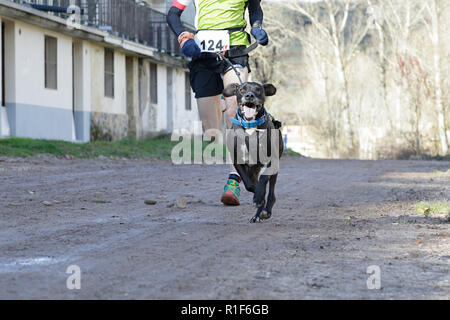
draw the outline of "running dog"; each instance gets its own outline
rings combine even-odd
[[[235,83],[227,86],[222,93],[226,97],[237,96],[238,108],[236,116],[230,119],[232,123],[232,130],[227,130],[226,143],[234,166],[241,178],[247,191],[254,193],[253,203],[257,210],[256,215],[249,221],[253,223],[271,218],[272,210],[276,200],[275,193],[275,187],[278,175],[279,161],[284,148],[282,136],[280,131],[281,123],[277,121],[266,111],[264,106],[265,98],[276,94],[276,88],[271,84],[262,85],[254,82],[247,82],[240,85]],[[266,189],[269,182],[269,191],[266,202]]]

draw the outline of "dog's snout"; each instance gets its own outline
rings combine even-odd
[[[255,98],[255,94],[254,96],[253,92],[246,92],[244,96],[246,99],[253,99]]]

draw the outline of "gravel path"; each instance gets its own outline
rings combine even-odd
[[[72,160],[41,157],[26,159],[0,158],[0,299],[379,299],[450,299],[450,223],[442,217],[424,217],[413,208],[421,200],[450,199],[450,162],[318,160],[285,156],[282,161],[276,192],[278,201],[275,205],[272,220],[257,224],[247,223],[254,213],[250,194],[243,190],[241,207],[224,207],[219,201],[228,170],[227,166],[189,165],[175,166],[166,161],[121,160]],[[81,290],[70,290],[66,288],[67,268],[75,264],[81,269]],[[368,266],[379,266],[381,286],[379,290],[368,290]],[[146,200],[156,201],[154,205],[145,204]]]

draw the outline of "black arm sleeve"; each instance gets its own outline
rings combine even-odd
[[[260,26],[262,25],[263,17],[263,12],[260,4],[261,0],[249,0],[249,4],[248,9],[249,11],[250,23],[253,28],[254,24]]]
[[[184,11],[176,7],[172,6],[169,10],[166,20],[168,24],[171,29],[177,36],[178,37],[181,33],[185,31],[185,30],[181,22],[181,15]]]

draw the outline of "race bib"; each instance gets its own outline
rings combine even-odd
[[[202,52],[223,52],[229,50],[230,46],[230,39],[229,34],[227,30],[201,30],[197,32],[194,38],[195,41],[200,48]]]

